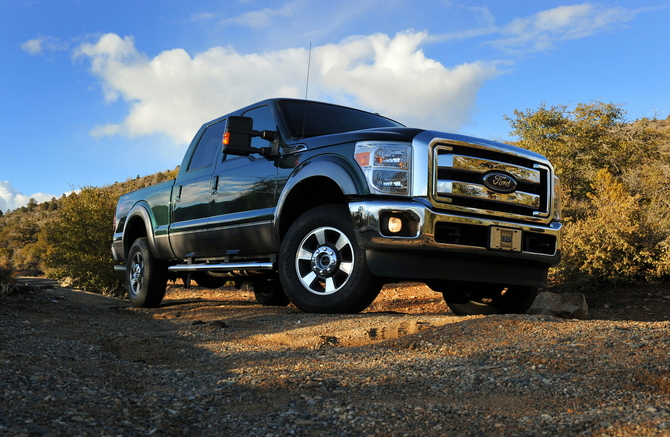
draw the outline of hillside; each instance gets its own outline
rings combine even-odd
[[[43,273],[42,258],[46,249],[40,240],[40,233],[48,223],[52,222],[70,198],[76,197],[79,190],[91,188],[99,192],[116,198],[125,193],[162,182],[176,177],[179,167],[172,170],[168,170],[151,175],[129,179],[124,182],[116,182],[110,185],[102,187],[80,187],[72,194],[63,196],[57,199],[53,198],[49,201],[38,203],[32,198],[27,205],[12,211],[0,212],[0,283],[8,276],[10,271],[37,274]],[[111,224],[105,230],[111,229]]]
[[[670,115],[665,119],[659,120],[655,120],[654,123],[658,130],[665,133],[666,137],[668,140],[661,145],[660,150],[664,153],[670,155]]]

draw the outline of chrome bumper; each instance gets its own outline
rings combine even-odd
[[[432,210],[428,205],[416,200],[396,201],[353,201],[349,205],[358,244],[366,251],[369,267],[375,275],[384,277],[410,279],[435,279],[496,282],[525,285],[545,286],[547,269],[558,264],[561,256],[562,225],[556,221],[545,225],[520,223],[492,218],[470,217]],[[417,222],[409,236],[395,237],[385,230],[384,217],[390,214],[395,214],[413,218]],[[491,229],[504,229],[522,233],[524,239],[519,247],[508,250],[497,248],[491,243]],[[467,228],[469,232],[479,235],[475,240],[482,244],[474,244],[470,241],[454,243],[446,242],[436,238],[437,230],[446,228]],[[553,248],[545,253],[529,250],[528,238],[537,238],[541,240],[554,242]]]

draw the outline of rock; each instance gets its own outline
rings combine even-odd
[[[583,320],[588,318],[588,306],[585,297],[582,293],[566,293],[560,294],[548,292],[540,292],[535,301],[527,313],[529,314],[548,315],[570,319],[581,319]]]
[[[71,287],[73,283],[73,278],[69,277],[65,277],[67,278],[64,278],[59,281],[59,285],[62,287],[67,288]]]
[[[321,341],[320,347],[331,347],[336,346],[339,344],[339,340],[337,337],[333,336],[327,336],[323,335],[319,337]]]
[[[210,324],[215,327],[222,329],[228,327],[228,326],[226,322],[217,320],[218,321],[212,321]]]

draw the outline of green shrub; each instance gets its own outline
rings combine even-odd
[[[594,192],[587,195],[589,201],[583,217],[579,220],[569,219],[565,225],[563,260],[557,269],[552,271],[552,278],[559,283],[578,285],[590,285],[615,282],[627,282],[639,280],[653,280],[662,278],[667,270],[667,247],[655,239],[655,229],[647,226],[643,219],[643,206],[639,195],[630,195],[623,183],[617,181],[608,171],[603,169],[598,172],[592,187]]]
[[[549,108],[544,105],[535,110],[514,111],[514,118],[506,117],[513,129],[512,134],[519,137],[518,145],[545,155],[551,161],[560,177],[564,195],[563,209],[565,230],[562,263],[549,273],[552,284],[570,287],[616,282],[629,282],[641,280],[663,280],[670,276],[670,165],[667,128],[656,120],[642,119],[629,122],[620,106],[610,103],[595,102],[590,104],[578,104],[572,111],[562,104]]]
[[[16,282],[13,277],[14,271],[12,267],[6,263],[0,261],[0,284],[12,284]]]
[[[114,271],[110,248],[112,241],[112,223],[117,197],[106,190],[102,190],[91,187],[85,187],[80,191],[69,196],[57,213],[56,218],[44,226],[40,234],[40,245],[46,249],[43,258],[43,269],[48,276],[57,279],[70,278],[73,287],[96,292],[116,294],[119,290],[119,280]]]

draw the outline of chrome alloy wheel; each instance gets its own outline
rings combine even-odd
[[[133,296],[137,296],[141,291],[144,283],[144,279],[145,261],[142,253],[138,251],[134,255],[131,262],[130,269],[130,287],[129,291]]]
[[[298,277],[303,286],[312,293],[318,295],[330,295],[341,289],[350,278],[355,262],[352,244],[348,237],[340,230],[330,227],[320,227],[307,234],[300,244],[295,261],[295,266]]]

